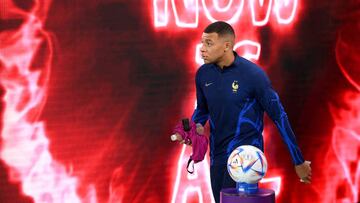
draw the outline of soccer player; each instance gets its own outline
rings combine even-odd
[[[197,125],[198,132],[203,132],[203,127],[209,119],[210,127],[210,164],[211,184],[215,201],[219,202],[221,188],[236,187],[236,183],[232,180],[227,171],[227,158],[234,149],[241,145],[253,145],[263,151],[263,116],[265,111],[276,125],[280,133],[283,140],[289,149],[296,172],[299,177],[301,182],[307,183],[311,183],[311,169],[309,161],[305,161],[297,144],[286,114],[277,94],[273,89],[267,76],[263,70],[255,64],[239,56],[233,50],[235,38],[235,34],[233,28],[225,22],[219,21],[208,25],[204,31],[201,38],[202,46],[200,50],[204,64],[198,69],[195,79],[196,86],[197,106],[193,114],[192,119]]]

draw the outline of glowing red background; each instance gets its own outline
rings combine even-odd
[[[170,10],[169,24],[164,27],[154,27],[153,1],[74,1],[66,0],[51,2],[43,28],[51,34],[54,52],[47,92],[47,99],[39,119],[45,123],[47,137],[50,141],[50,151],[54,159],[73,171],[73,175],[79,179],[78,195],[84,197],[89,185],[95,185],[97,202],[106,202],[109,198],[109,185],[117,190],[120,199],[124,202],[170,202],[174,185],[180,146],[170,142],[169,138],[173,125],[183,117],[189,117],[193,103],[194,86],[193,80],[197,65],[194,60],[195,46],[204,27],[210,22],[201,10],[198,28],[182,28],[177,26]],[[313,173],[313,182],[310,186],[301,184],[296,176],[287,151],[270,121],[266,152],[269,162],[269,176],[282,176],[282,188],[276,202],[300,202],[359,201],[360,168],[359,151],[360,80],[359,75],[360,55],[359,23],[360,11],[355,6],[357,1],[299,1],[297,15],[292,24],[285,26],[277,25],[272,14],[268,25],[249,28],[249,14],[245,6],[242,15],[245,20],[234,24],[239,40],[250,38],[261,43],[261,53],[258,63],[264,67],[281,97],[305,158],[312,161]],[[9,166],[2,161],[1,167],[0,202],[32,202],[31,197],[23,197],[20,182],[10,180]],[[0,32],[15,32],[24,21],[17,18],[5,18],[7,1],[0,1]],[[43,1],[13,1],[15,6],[26,12]],[[41,48],[32,61],[34,67],[41,63],[47,49]],[[0,76],[4,77],[6,63],[0,59]],[[4,99],[0,107],[2,113],[6,107]],[[0,53],[6,45],[1,40]],[[1,88],[0,96],[4,96],[6,89]],[[2,120],[8,119],[1,115]]]

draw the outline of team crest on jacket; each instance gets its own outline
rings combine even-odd
[[[234,82],[232,84],[232,89],[233,93],[237,93],[238,87],[239,89],[238,81],[234,80]]]

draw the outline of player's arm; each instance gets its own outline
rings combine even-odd
[[[299,148],[297,144],[295,136],[291,127],[286,113],[281,103],[278,95],[273,89],[270,82],[264,71],[259,71],[254,82],[255,90],[255,97],[260,103],[263,108],[267,113],[277,127],[283,140],[286,144],[292,158],[292,160],[295,166],[295,169],[302,182],[310,183],[311,179],[311,173],[310,162],[305,161]]]
[[[204,127],[203,127],[206,123],[208,119],[209,115],[206,99],[203,93],[200,82],[199,75],[199,69],[196,74],[195,80],[196,92],[197,104],[192,116],[191,120],[195,123],[196,123],[196,129],[197,133],[202,134],[204,133]],[[176,140],[180,142],[182,144],[190,144],[183,140],[179,134],[174,134],[171,139],[175,141]]]
[[[201,87],[199,75],[199,70],[196,74],[195,80],[196,92],[197,104],[192,116],[192,120],[196,123],[198,128],[200,129],[203,125],[204,127],[209,117],[209,113],[206,99],[204,95],[203,91]],[[201,127],[200,125],[201,123]]]

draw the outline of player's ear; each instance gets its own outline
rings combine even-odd
[[[228,50],[232,48],[231,46],[231,43],[228,41],[225,42],[225,47],[224,52],[230,51]]]

